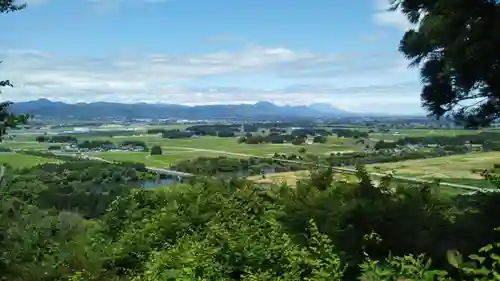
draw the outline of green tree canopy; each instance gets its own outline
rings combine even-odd
[[[162,155],[162,148],[159,146],[153,146],[151,149],[150,154],[153,155]]]
[[[0,102],[0,141],[2,137],[5,134],[7,129],[15,127],[18,123],[26,123],[29,116],[23,115],[17,116],[13,114],[8,111],[9,106],[13,103],[10,102]],[[0,13],[7,13],[19,10],[25,8],[26,4],[19,5],[15,3],[17,1],[11,0],[0,0]],[[0,80],[0,94],[2,87],[13,87],[13,84],[8,80]]]
[[[6,13],[16,11],[22,9],[26,7],[26,4],[18,4],[19,2],[15,0],[0,0],[0,13]]]
[[[420,68],[423,86],[421,96],[423,106],[431,116],[439,117],[444,116],[451,116],[469,126],[477,127],[487,125],[500,116],[500,51],[500,3],[496,0],[392,0],[392,10],[400,10],[407,16],[409,21],[417,25],[414,29],[407,30],[401,41],[399,49],[411,62],[410,66],[416,66]]]

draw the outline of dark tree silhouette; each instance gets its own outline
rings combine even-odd
[[[153,155],[162,155],[162,148],[159,146],[153,146],[151,149],[150,154]]]
[[[7,13],[23,9],[26,7],[26,4],[18,4],[18,2],[14,0],[0,0],[0,13]]]
[[[391,10],[398,10],[403,12],[410,22],[418,25],[413,29],[408,30],[401,40],[399,50],[411,61],[410,66],[416,66],[420,68],[423,87],[421,94],[422,104],[431,116],[439,117],[450,116],[470,127],[486,126],[500,116],[500,51],[500,3],[494,0],[393,0]]]
[[[5,134],[8,128],[13,128],[17,126],[15,125],[26,123],[28,119],[28,115],[16,115],[9,112],[8,109],[12,102],[0,102],[0,141]],[[0,0],[0,13],[7,13],[23,9],[27,6],[25,4],[20,5],[16,4],[14,0]],[[2,87],[13,87],[13,84],[8,80],[0,80],[0,94]]]

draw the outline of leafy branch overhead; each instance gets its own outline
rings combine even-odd
[[[7,13],[20,10],[25,8],[26,7],[26,3],[22,4],[18,4],[19,2],[15,0],[0,0],[0,13]]]
[[[423,86],[421,93],[422,104],[429,114],[436,117],[450,115],[470,126],[486,126],[500,116],[500,70],[499,66],[500,56],[500,4],[496,0],[392,0],[392,10],[398,10],[403,12],[410,22],[418,25],[413,29],[408,30],[404,35],[400,43],[399,50],[411,61],[410,66],[419,67]]]
[[[8,128],[15,128],[19,124],[26,124],[29,118],[29,115],[15,115],[9,111],[9,107],[13,102],[0,102],[0,138],[6,134]],[[23,9],[27,6],[25,4],[18,5],[15,0],[0,0],[0,13],[7,13]],[[4,87],[13,87],[13,84],[8,80],[0,80],[0,93],[2,93],[1,88]]]

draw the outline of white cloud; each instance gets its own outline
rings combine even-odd
[[[149,4],[170,2],[175,0],[85,0],[90,3],[95,12],[104,13],[116,11],[120,9],[121,5],[125,4],[136,3],[144,3]],[[48,2],[50,0],[18,0],[19,3],[24,3],[28,4],[28,6],[40,4]],[[77,0],[80,1],[82,0]]]
[[[86,0],[91,3],[96,12],[103,13],[111,12],[119,10],[122,5],[127,4],[138,4],[136,3],[143,4],[151,4],[168,2],[175,1],[173,0]]]
[[[18,0],[17,2],[21,3],[25,3],[29,5],[36,4],[40,4],[45,2],[49,0]]]
[[[0,50],[0,57],[4,62],[0,67],[2,78],[11,80],[17,87],[5,90],[1,98],[17,101],[45,98],[70,102],[109,101],[196,104],[219,103],[241,103],[265,100],[281,104],[307,104],[319,102],[326,102],[347,110],[376,112],[375,104],[380,108],[393,108],[394,112],[405,110],[401,105],[405,104],[419,108],[418,85],[418,72],[401,67],[406,64],[398,54],[324,54],[293,50],[281,47],[252,46],[235,52],[224,51],[212,53],[187,55],[129,53],[107,58],[90,58],[62,57],[33,50]],[[235,77],[246,79],[251,88],[237,83]],[[250,80],[257,75],[265,78]],[[209,86],[204,82],[215,79]]]
[[[394,27],[403,31],[416,27],[409,22],[407,18],[402,12],[398,11],[387,11],[390,6],[390,0],[374,0],[375,7],[376,11],[373,15],[373,20],[377,25]]]

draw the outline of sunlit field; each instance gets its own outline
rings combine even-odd
[[[0,164],[7,164],[16,169],[32,167],[40,164],[49,163],[58,163],[62,161],[59,161],[54,159],[50,159],[36,156],[29,155],[16,153],[0,153]]]

